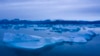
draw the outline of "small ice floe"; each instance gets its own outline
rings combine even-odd
[[[68,26],[67,26],[63,27],[65,26],[59,27],[56,26],[51,28],[53,29],[50,31],[59,33],[68,32],[77,32],[81,30],[80,27],[78,27],[72,26],[74,27]]]

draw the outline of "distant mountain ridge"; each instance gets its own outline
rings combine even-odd
[[[35,21],[27,20],[23,20],[15,19],[11,20],[3,19],[4,20],[0,20],[0,24],[100,24],[100,20],[96,21],[83,21],[71,20],[53,20],[55,21],[48,20],[44,20],[40,21],[42,20]]]

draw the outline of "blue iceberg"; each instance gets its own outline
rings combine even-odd
[[[43,48],[49,46],[55,46],[59,44],[60,43],[86,43],[92,39],[92,38],[96,36],[95,32],[94,32],[90,30],[81,30],[78,32],[68,32],[67,31],[66,36],[59,36],[45,37],[38,36],[26,34],[20,33],[5,33],[4,35],[4,39],[3,37],[4,44],[5,42],[7,46],[17,48],[21,48],[32,49],[36,49]]]

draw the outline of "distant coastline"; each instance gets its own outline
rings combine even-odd
[[[1,21],[0,19],[0,24],[100,24],[100,20],[96,21],[79,21],[75,20],[77,21],[73,20],[52,20],[54,21],[50,20],[36,20],[38,21],[25,20],[16,19],[10,20],[6,19],[2,19]]]

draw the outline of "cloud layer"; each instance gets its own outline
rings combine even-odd
[[[40,20],[51,19],[54,20],[52,19],[57,19],[72,20],[99,20],[100,18],[100,10],[99,6],[100,8],[99,0],[9,0],[11,1],[7,0],[3,0],[3,1],[1,0],[0,3],[0,13],[1,11],[0,16],[0,18],[10,18],[8,19],[13,18],[17,18],[15,17],[23,19],[38,20],[36,19]]]

